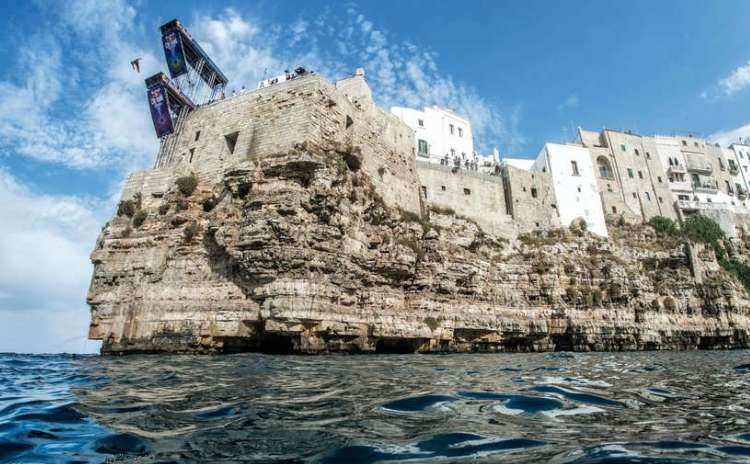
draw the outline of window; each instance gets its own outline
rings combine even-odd
[[[663,199],[662,197],[658,197],[658,199],[659,203],[663,203]]]
[[[441,191],[446,191],[446,186],[442,185],[444,186],[441,186]]]
[[[621,150],[624,152],[628,151],[626,150],[626,146],[623,144],[621,144]]]
[[[609,182],[607,185],[607,188],[608,192],[613,192],[612,186]]]
[[[644,177],[642,171],[638,171],[638,175],[640,179],[643,179]]]
[[[712,202],[712,199],[711,198],[707,198],[707,202],[710,203]]]
[[[646,159],[650,160],[651,158],[651,156],[649,152],[646,152]]]
[[[426,140],[419,139],[418,142],[418,153],[421,155],[425,155],[425,156],[429,154],[428,144]]]
[[[725,183],[726,189],[729,194],[733,194],[733,189],[729,181],[725,180]]]
[[[577,176],[579,176],[580,175],[578,167],[577,161],[571,161],[571,163],[572,175]]]
[[[671,166],[673,166],[673,160],[670,156],[670,158],[668,158],[668,164]]]
[[[634,199],[637,199],[637,195],[634,191],[632,194],[632,195]]]
[[[197,132],[196,130],[194,141],[196,141],[196,143],[199,139],[201,132],[199,129]]]
[[[679,200],[687,201],[691,198],[687,195],[681,194],[677,196]]]
[[[538,195],[537,190],[536,188],[532,187],[531,190],[531,195],[533,198],[537,198]]]
[[[453,124],[449,124],[449,130],[451,135],[455,134],[454,133],[454,129],[455,129]]]
[[[698,142],[694,142],[694,145],[697,149],[699,146]]]
[[[597,158],[597,164],[599,172],[600,177],[604,178],[609,179],[613,178],[612,171],[609,161],[605,157],[601,156]]]
[[[612,206],[612,211],[615,215],[617,213],[617,209],[616,206]]]
[[[239,132],[235,132],[230,134],[225,135],[225,141],[229,154],[233,154],[235,149],[237,140],[238,138]]]
[[[526,188],[524,185],[522,188],[523,193],[524,192],[526,192]]]
[[[651,201],[649,192],[645,192],[644,194],[646,199],[649,201]]]
[[[636,156],[637,156],[641,155],[639,154],[639,150],[637,149],[635,149],[634,152]]]
[[[461,153],[463,159],[466,159],[466,153],[464,152]]]
[[[683,146],[687,146],[687,142],[684,140],[682,140],[682,144]]]
[[[420,127],[424,127],[424,120],[422,119],[418,119],[418,126]]]
[[[627,169],[627,170],[629,178],[634,178],[634,174],[632,169],[630,168]]]
[[[451,148],[450,151],[451,157],[455,158],[456,155],[455,150],[456,149]]]
[[[459,127],[458,129],[458,133],[459,137],[463,137],[463,128]]]
[[[467,188],[465,188],[463,189],[464,195],[469,195],[471,194],[471,190]]]
[[[577,190],[580,194],[581,190],[581,187],[579,186],[578,185]]]
[[[720,166],[720,170],[724,171],[725,169],[725,167],[722,159],[720,158],[718,158],[719,166]]]
[[[425,186],[421,186],[422,193],[425,199],[427,198],[427,187]]]
[[[190,154],[189,159],[189,163],[192,163],[195,149],[193,148],[192,147],[189,151]]]
[[[662,183],[663,182],[661,177],[659,176],[657,176],[657,179],[658,183]]]

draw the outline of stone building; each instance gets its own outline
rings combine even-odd
[[[369,87],[362,72],[354,75],[331,84],[319,76],[311,74],[304,77],[279,83],[205,105],[188,114],[181,130],[170,136],[176,138],[175,148],[158,159],[154,170],[133,173],[127,179],[122,198],[127,199],[140,192],[144,203],[156,203],[177,177],[192,172],[210,182],[220,179],[224,172],[246,161],[260,162],[267,158],[294,151],[296,147],[306,144],[324,150],[358,152],[362,170],[371,176],[377,192],[388,205],[415,212],[421,211],[414,153],[414,132],[400,120],[374,104]]]

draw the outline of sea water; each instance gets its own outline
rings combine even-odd
[[[222,356],[153,355],[120,357],[0,355],[0,462],[285,462],[358,463],[391,462],[499,462],[618,463],[750,462],[750,351],[726,352],[685,352],[326,356],[276,356],[253,354]]]

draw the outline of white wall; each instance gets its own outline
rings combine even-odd
[[[415,153],[417,153],[417,159],[425,160],[439,164],[447,154],[450,158],[452,148],[457,158],[464,160],[475,161],[473,135],[469,121],[450,111],[439,107],[428,107],[421,111],[409,108],[397,107],[392,107],[391,112],[415,131]],[[419,155],[419,139],[427,141],[429,148],[429,157]],[[418,124],[421,119],[424,125]],[[450,129],[451,124],[453,128],[453,134]],[[453,164],[453,158],[451,161],[451,167]]]
[[[587,148],[572,145],[548,144],[543,147],[534,164],[533,170],[545,171],[551,174],[557,202],[557,208],[560,218],[560,222],[565,226],[569,226],[574,219],[581,217],[586,221],[589,231],[604,237],[608,236],[606,224],[596,180],[592,158]],[[578,175],[574,175],[571,161],[576,161],[578,168]]]
[[[655,141],[659,158],[663,168],[667,176],[667,180],[670,189],[674,194],[675,200],[678,194],[686,194],[690,195],[693,189],[689,173],[687,171],[687,165],[683,154],[680,148],[680,141],[674,137],[660,136],[655,136]],[[683,182],[676,181],[672,182],[669,181],[669,167],[670,169],[669,159],[670,159],[677,159],[684,172],[683,174],[684,178]]]

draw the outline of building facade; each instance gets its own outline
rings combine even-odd
[[[401,107],[391,107],[391,113],[400,119],[415,132],[415,150],[418,160],[454,167],[458,167],[476,171],[479,167],[479,160],[474,151],[473,136],[470,122],[466,119],[449,110],[435,106],[419,110]]]

